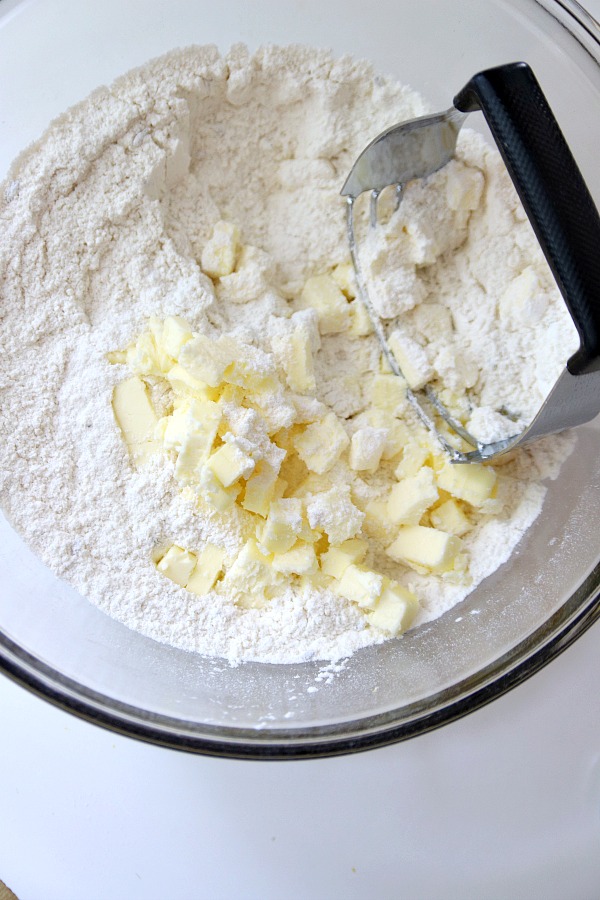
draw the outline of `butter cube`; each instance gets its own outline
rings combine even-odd
[[[283,580],[282,576],[271,566],[272,556],[263,554],[254,540],[250,538],[244,545],[221,583],[224,591],[232,596],[236,605],[245,608],[261,608],[266,605],[269,593],[272,588]]]
[[[389,495],[387,509],[389,519],[396,524],[400,523],[417,525],[427,509],[437,501],[439,495],[434,480],[434,474],[431,468],[424,467],[416,475],[406,478],[393,486]]]
[[[408,335],[396,329],[389,337],[388,344],[409,387],[413,390],[417,390],[421,388],[434,377],[434,371],[429,362],[424,348]]]
[[[275,394],[282,388],[276,373],[274,361],[270,355],[263,351],[248,344],[243,344],[228,338],[227,347],[236,348],[230,365],[225,369],[224,380],[230,383],[235,384],[249,391]],[[226,336],[221,336],[220,341]]]
[[[184,344],[179,355],[179,364],[195,378],[214,388],[220,387],[225,379],[225,372],[233,363],[236,358],[241,352],[241,347],[235,340],[223,334],[216,340],[202,334],[196,334],[191,340]]]
[[[105,357],[109,363],[114,365],[117,364],[125,365],[127,362],[127,350],[119,350],[117,351],[110,351],[105,354]]]
[[[255,461],[242,450],[235,442],[231,441],[224,444],[210,456],[206,465],[211,469],[223,487],[228,488],[241,478],[247,479],[255,468]]]
[[[331,276],[336,283],[347,298],[351,300],[357,296],[357,291],[354,268],[351,262],[338,264],[332,271]]]
[[[318,474],[323,474],[330,469],[350,442],[345,430],[335,413],[331,412],[320,420],[309,425],[299,434],[294,438],[293,443],[298,454],[309,470]]]
[[[139,336],[136,342],[126,349],[126,362],[129,368],[133,373],[160,376],[165,374],[173,364],[173,360],[157,347],[154,336],[150,331]]]
[[[453,569],[462,545],[460,538],[432,528],[418,525],[401,527],[395,541],[386,549],[386,553],[397,562],[403,562],[434,573],[444,573]]]
[[[396,477],[400,480],[414,476],[426,465],[430,458],[431,454],[430,448],[413,440],[411,443],[407,443],[404,447],[401,459],[395,470]]]
[[[344,572],[338,584],[333,588],[335,592],[349,600],[355,602],[362,608],[374,609],[377,601],[382,591],[384,576],[357,564],[351,564]]]
[[[287,551],[282,553],[275,553],[273,557],[272,565],[274,569],[284,575],[295,575],[302,576],[315,574],[318,570],[318,563],[317,558],[313,544],[300,541]]]
[[[221,409],[217,404],[210,401],[202,402],[193,401],[184,416],[186,432],[182,439],[175,469],[176,478],[184,483],[198,480],[201,467],[209,458],[221,419]],[[180,421],[173,430],[173,435],[167,427],[165,431],[165,443],[175,440],[180,432]],[[175,412],[172,418],[176,417]]]
[[[470,529],[471,523],[457,502],[451,498],[430,512],[431,524],[437,529],[460,537]]]
[[[382,592],[378,600],[374,611],[368,614],[370,624],[392,636],[398,636],[409,628],[412,623],[419,608],[418,599],[408,590],[395,582],[386,579]]]
[[[471,464],[455,465],[447,462],[437,474],[437,485],[457,499],[462,500],[476,507],[480,506],[491,497],[495,487],[497,478],[493,469],[479,464]]]
[[[235,484],[228,488],[224,488],[212,469],[206,465],[200,466],[198,482],[195,488],[197,495],[211,506],[222,512],[232,507],[240,491],[239,485]]]
[[[397,527],[389,520],[387,500],[373,500],[366,505],[365,512],[365,517],[363,528],[368,535],[383,543],[389,543],[397,532]]]
[[[405,446],[413,440],[407,426],[402,422],[394,418],[389,411],[378,408],[371,408],[366,413],[366,420],[370,426],[378,428],[385,428],[387,432],[386,444],[382,453],[382,459],[387,460],[394,458]]]
[[[367,426],[357,430],[352,437],[349,461],[350,467],[356,471],[365,471],[375,472],[380,464],[381,458],[387,442],[388,430]]]
[[[350,565],[356,563],[360,563],[364,560],[367,550],[367,546],[366,542],[355,538],[346,541],[336,547],[332,547],[322,556],[320,561],[322,573],[339,580]]]
[[[188,323],[182,318],[178,316],[169,316],[164,321],[162,329],[162,346],[166,354],[177,360],[182,347],[193,337],[192,331]]]
[[[177,394],[186,396],[201,400],[207,400],[214,401],[218,399],[219,393],[218,389],[209,387],[206,383],[195,377],[186,369],[177,362],[167,374],[167,378],[172,388]]]
[[[186,584],[186,589],[200,596],[207,594],[212,588],[222,570],[225,554],[224,550],[208,542],[203,550],[198,553],[195,567],[191,575]]]
[[[303,525],[302,510],[302,502],[296,498],[274,500],[270,506],[268,517],[260,529],[260,546],[269,553],[284,553],[292,548],[295,543]]]
[[[350,302],[349,307],[351,323],[348,332],[352,337],[360,337],[370,335],[373,331],[373,325],[368,312],[361,300],[355,299]]]
[[[277,471],[264,460],[260,460],[257,464],[253,473],[247,480],[244,497],[241,504],[246,510],[264,517],[268,515],[271,502],[274,498],[276,484],[278,477]]]
[[[283,360],[284,367],[289,387],[294,391],[300,394],[314,392],[316,388],[313,359],[310,338],[305,330],[295,329],[289,337],[289,352]]]
[[[296,304],[298,309],[313,308],[317,311],[319,318],[319,327],[321,334],[329,334],[343,332],[350,326],[350,317],[348,302],[335,280],[330,275],[319,275],[308,279]]]
[[[150,455],[158,450],[158,445],[154,439],[154,433],[157,423],[157,418],[150,402],[145,384],[139,377],[133,377],[117,384],[113,390],[112,401],[113,413],[124,438],[130,454],[135,464],[141,464],[147,460]]]
[[[215,224],[211,238],[204,247],[201,257],[201,269],[212,278],[218,278],[229,275],[234,272],[240,247],[240,233],[236,226],[224,221],[220,221]]]
[[[197,561],[196,555],[180,547],[173,545],[157,564],[157,568],[161,573],[181,587],[185,587],[196,565]]]
[[[391,416],[399,416],[406,408],[408,402],[406,393],[407,387],[406,380],[402,377],[392,374],[377,374],[373,379],[371,387],[371,401],[374,406],[389,412]]]
[[[166,450],[174,450],[179,452],[184,441],[189,432],[189,422],[188,418],[189,408],[189,404],[178,408],[169,416],[163,417],[157,425],[155,432],[156,436],[160,436]]]
[[[321,337],[319,327],[319,317],[317,311],[311,308],[307,308],[294,311],[289,321],[290,321],[294,331],[300,330],[309,339],[311,351],[314,353],[318,352],[321,347]]]

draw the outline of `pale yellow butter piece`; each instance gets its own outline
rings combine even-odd
[[[255,513],[263,517],[267,517],[271,502],[274,498],[276,484],[278,477],[277,471],[264,460],[260,460],[257,464],[254,471],[246,482],[245,493],[241,505],[250,512]]]
[[[376,428],[385,428],[387,432],[386,444],[382,453],[382,459],[386,460],[393,459],[408,444],[415,439],[411,437],[410,431],[404,423],[394,418],[392,414],[388,411],[383,409],[373,407],[366,412],[365,418],[369,425]]]
[[[228,488],[241,478],[248,479],[255,467],[255,461],[233,442],[226,442],[208,458],[207,465],[213,472],[223,487]]]
[[[167,378],[173,390],[178,394],[200,400],[205,400],[216,401],[219,397],[219,389],[209,386],[204,382],[199,379],[194,377],[190,372],[178,363],[175,363],[167,374]]]
[[[448,462],[437,472],[437,485],[457,499],[462,500],[476,507],[480,506],[491,497],[495,487],[497,478],[493,469],[479,464],[473,464],[455,465]]]
[[[354,299],[349,303],[350,319],[351,323],[347,333],[353,337],[361,337],[369,335],[373,332],[373,325],[370,316],[363,303],[358,299]]]
[[[371,624],[391,636],[398,636],[409,628],[412,623],[419,608],[418,600],[412,592],[393,581],[385,579],[384,586],[373,612],[368,614],[368,618]]]
[[[225,221],[220,221],[215,224],[211,237],[204,248],[201,257],[201,269],[212,278],[218,278],[229,275],[234,272],[240,248],[240,234],[238,228],[234,225]]]
[[[435,528],[460,537],[470,529],[471,524],[464,512],[456,501],[450,498],[430,512],[431,523]]]
[[[395,470],[396,479],[400,480],[414,476],[429,462],[431,454],[430,448],[413,440],[411,443],[405,444],[400,462]]]
[[[216,340],[203,334],[195,334],[193,338],[182,346],[179,356],[179,364],[195,378],[214,388],[220,387],[225,380],[225,373],[228,368],[233,365],[235,359],[241,352],[241,347],[235,340],[226,335],[222,335]]]
[[[163,349],[166,354],[176,360],[178,359],[181,349],[185,343],[192,339],[193,335],[192,330],[187,321],[178,316],[169,316],[165,318],[162,329],[161,343]]]
[[[375,472],[379,466],[383,452],[386,446],[388,435],[388,430],[375,428],[367,426],[357,430],[352,437],[349,459],[349,465],[353,470]]]
[[[309,470],[318,474],[323,474],[329,470],[350,443],[348,436],[342,424],[334,413],[330,412],[320,420],[309,425],[293,439],[294,448]]]
[[[433,470],[425,466],[416,475],[404,479],[393,486],[388,497],[387,511],[390,521],[396,524],[400,523],[417,525],[424,514],[438,499],[438,490],[435,484]]]
[[[332,271],[331,276],[336,283],[347,298],[351,300],[357,296],[357,291],[354,268],[351,262],[338,264]]]
[[[139,336],[137,340],[126,349],[126,362],[129,368],[133,373],[138,374],[161,376],[168,372],[174,361],[158,348],[153,334],[149,331]]]
[[[409,336],[397,330],[392,333],[388,340],[388,344],[409,387],[413,390],[418,390],[434,377],[434,371],[429,362],[424,348]]]
[[[154,433],[157,423],[157,418],[150,402],[145,384],[139,377],[133,377],[117,384],[113,390],[112,401],[113,412],[133,460],[137,464],[143,463],[150,455],[158,450],[158,445],[154,438]]]
[[[212,470],[205,464],[200,467],[198,481],[195,490],[199,497],[219,511],[224,511],[232,507],[241,489],[240,484],[235,484],[228,488],[224,488]]]
[[[217,403],[209,401],[193,401],[187,409],[184,416],[184,423],[178,423],[175,435],[171,436],[168,427],[164,434],[169,441],[174,440],[180,432],[180,427],[185,424],[186,432],[182,439],[174,473],[178,479],[185,483],[198,480],[201,465],[209,459],[211,451],[221,419],[221,410]]]
[[[174,544],[157,564],[157,569],[164,575],[172,581],[182,587],[186,587],[189,579],[196,565],[197,561],[196,555]]]
[[[367,551],[367,546],[366,542],[356,538],[344,542],[336,547],[331,547],[327,552],[323,554],[320,561],[322,573],[339,580],[343,575],[348,566],[355,563],[361,563],[365,558]]]
[[[270,589],[282,582],[283,578],[272,566],[272,555],[265,555],[258,547],[255,540],[249,539],[242,548],[221,582],[222,589],[227,595],[232,596],[236,605],[245,608],[261,608],[265,606],[268,600],[268,594]]]
[[[105,357],[110,364],[120,364],[125,365],[127,362],[127,350],[119,350],[117,351],[110,351],[105,354]]]
[[[290,336],[289,354],[283,359],[283,363],[289,387],[294,391],[300,394],[314,392],[316,388],[316,383],[314,371],[314,365],[310,337],[304,329],[296,328]]]
[[[238,344],[235,357],[225,371],[224,380],[230,383],[238,385],[245,390],[269,396],[281,392],[281,385],[274,366],[272,358],[266,353],[249,345]]]
[[[179,451],[189,431],[189,423],[188,419],[189,407],[189,403],[179,407],[169,416],[163,417],[157,425],[155,432],[156,436],[160,435],[166,450],[172,450]]]
[[[350,324],[350,315],[347,300],[335,280],[330,275],[318,275],[308,279],[296,304],[298,309],[309,308],[315,309],[319,317],[319,329],[322,334],[338,333],[346,330]]]
[[[460,538],[429,527],[415,525],[411,526],[402,526],[394,542],[386,549],[386,553],[396,561],[415,565],[429,571],[436,573],[444,573],[453,569],[462,545]]]
[[[400,415],[406,408],[407,402],[407,382],[403,377],[392,374],[385,374],[379,373],[374,376],[371,387],[371,402],[377,408],[387,411],[393,416]]]
[[[273,568],[278,572],[284,575],[295,575],[299,576],[315,574],[318,570],[318,561],[313,544],[299,541],[289,550],[282,553],[275,553],[273,557],[272,564]]]
[[[283,553],[292,548],[296,541],[303,525],[302,502],[298,498],[277,499],[271,502],[267,519],[259,528],[259,539],[261,548],[270,553]]]
[[[186,589],[200,596],[207,594],[212,588],[223,569],[223,563],[225,556],[224,550],[208,542],[205,547],[197,555],[197,561],[194,569],[186,584]]]
[[[368,503],[365,508],[365,519],[363,525],[365,532],[370,536],[383,543],[387,543],[392,540],[397,531],[397,527],[390,520],[388,514],[387,500],[373,500]]]
[[[382,591],[384,576],[357,564],[351,564],[344,572],[340,580],[332,590],[349,600],[355,602],[362,608],[374,609]]]

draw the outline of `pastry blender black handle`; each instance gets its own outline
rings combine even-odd
[[[538,82],[527,64],[516,62],[477,73],[454,99],[454,106],[463,113],[482,110],[545,255],[580,335],[580,349],[568,360],[567,367],[573,376],[600,370],[600,217],[586,185]]]

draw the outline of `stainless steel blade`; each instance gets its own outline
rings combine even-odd
[[[453,157],[457,137],[466,115],[453,107],[442,113],[421,117],[393,126],[375,138],[358,157],[341,191],[342,196],[356,197],[366,190],[378,191],[392,184],[404,184],[413,179],[422,178],[440,169]]]

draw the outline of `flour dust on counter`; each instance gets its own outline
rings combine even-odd
[[[1,191],[0,501],[12,523],[46,564],[104,612],[156,640],[235,663],[247,660],[276,663],[339,659],[436,618],[456,604],[507,559],[541,510],[547,478],[555,478],[574,441],[570,435],[556,435],[490,466],[452,467],[406,403],[406,381],[389,373],[354,286],[339,190],[357,154],[372,137],[394,122],[429,112],[422,97],[361,62],[305,47],[265,47],[253,55],[239,44],[222,57],[214,47],[179,49],[130,72],[68,111],[16,160]],[[464,131],[454,161],[424,183],[409,184],[402,203],[363,248],[378,312],[387,323],[410,386],[432,384],[459,418],[485,440],[519,429],[540,406],[577,337],[501,161],[476,133]]]

